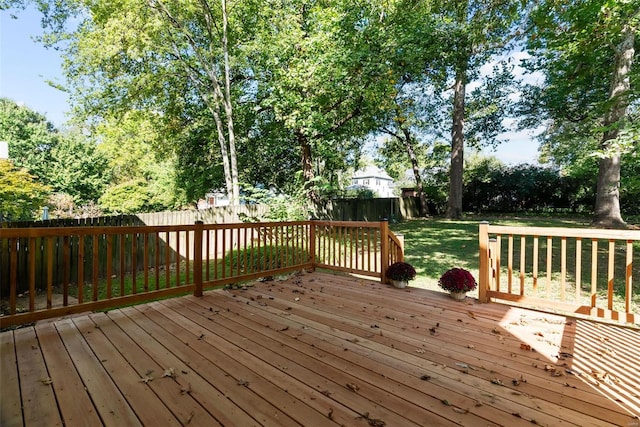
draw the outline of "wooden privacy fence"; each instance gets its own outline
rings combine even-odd
[[[192,292],[201,296],[204,287],[211,287],[304,269],[323,268],[360,274],[383,279],[388,265],[403,258],[403,241],[388,230],[388,222],[349,222],[302,221],[294,222],[203,224],[160,226],[40,228],[0,229],[0,291],[6,310],[0,321],[0,328],[45,318],[117,306],[157,298]],[[25,308],[19,305],[20,300],[25,300]],[[45,302],[40,307],[37,296]]]
[[[633,276],[640,263],[639,249],[640,243],[640,231],[572,228],[520,227],[499,226],[481,223],[479,227],[480,268],[479,279],[479,300],[486,303],[493,298],[547,308],[557,309],[625,322],[635,323],[640,321],[640,286],[634,285]]]

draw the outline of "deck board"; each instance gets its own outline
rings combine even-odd
[[[67,352],[52,322],[41,322],[35,326],[40,347],[49,370],[49,374],[60,409],[63,418],[67,424],[83,425],[88,427],[103,425],[84,386],[83,382]]]
[[[304,273],[239,289],[210,291],[200,298],[188,296],[109,311],[59,319],[0,333],[0,425],[55,425],[324,426],[456,426],[640,426],[640,333],[637,329],[495,304],[479,304],[471,298],[459,303],[443,294],[409,287],[403,291],[364,279],[320,273]]]
[[[23,426],[23,417],[21,408],[20,387],[18,375],[13,332],[0,333],[0,424],[6,427]]]

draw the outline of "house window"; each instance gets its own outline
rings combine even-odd
[[[370,180],[366,179],[364,180],[363,181],[363,185],[367,186],[369,185],[369,181]]]
[[[357,184],[358,184],[358,179],[353,179],[352,182],[354,185]]]
[[[380,180],[378,179],[376,179],[376,186],[380,186]]]

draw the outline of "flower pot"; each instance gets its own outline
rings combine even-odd
[[[466,292],[462,291],[456,292],[451,291],[450,294],[453,299],[458,300],[464,300],[466,297]]]
[[[391,280],[395,288],[404,288],[406,287],[408,283],[407,281],[399,280]]]

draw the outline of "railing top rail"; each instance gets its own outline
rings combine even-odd
[[[152,225],[130,226],[96,226],[74,227],[47,227],[25,228],[0,229],[0,238],[11,238],[61,236],[109,235],[115,235],[137,233],[168,232],[181,231],[192,231],[195,227],[194,223],[186,225],[170,225],[156,226]]]
[[[147,225],[125,226],[88,226],[66,227],[43,227],[21,228],[0,228],[0,238],[21,238],[55,236],[60,236],[113,235],[139,233],[170,232],[183,231],[193,231],[195,224],[184,224],[180,225]],[[238,223],[204,224],[203,228],[207,230],[228,229],[245,229],[284,226],[316,225],[325,226],[350,227],[358,227],[375,228],[379,226],[380,222],[367,222],[361,221],[357,222],[347,221],[314,221],[261,222],[257,223]]]
[[[604,239],[627,240],[640,240],[640,230],[618,230],[606,229],[582,228],[537,227],[519,226],[510,226],[488,225],[488,233],[493,234],[510,234],[536,236],[555,237],[568,237],[588,239]]]
[[[313,220],[311,224],[318,225],[326,225],[342,227],[359,227],[374,228],[378,227],[381,222],[379,221],[331,221],[317,220]]]

